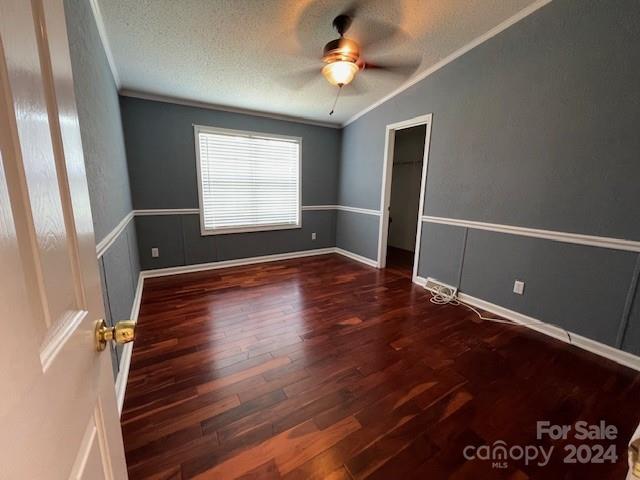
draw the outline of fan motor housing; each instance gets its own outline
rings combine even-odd
[[[354,41],[345,37],[341,37],[327,43],[324,48],[323,62],[328,63],[332,63],[338,61],[347,61],[355,63],[358,61],[360,53],[358,44]]]

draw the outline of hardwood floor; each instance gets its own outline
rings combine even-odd
[[[626,471],[626,443],[639,420],[640,377],[639,373],[522,327],[481,322],[465,308],[430,304],[428,293],[392,270],[377,270],[333,254],[285,261],[146,280],[122,419],[122,425],[130,478],[177,479],[277,478],[296,479],[404,478],[437,479],[623,479]],[[615,464],[563,464],[565,441],[536,440],[536,423],[540,419],[556,424],[605,421],[617,428],[616,450],[620,458]],[[512,459],[505,468],[492,468],[491,460],[464,460],[464,446],[493,445],[499,439],[511,445],[556,447],[547,467]]]

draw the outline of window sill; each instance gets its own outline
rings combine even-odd
[[[219,235],[239,233],[248,233],[272,231],[282,230],[299,229],[303,228],[301,224],[292,225],[286,224],[288,225],[263,225],[252,227],[252,226],[228,228],[224,228],[213,230],[209,230],[201,229],[201,236]]]

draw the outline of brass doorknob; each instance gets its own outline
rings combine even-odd
[[[97,351],[101,351],[106,348],[107,342],[112,340],[119,344],[129,343],[134,340],[135,334],[135,322],[130,320],[119,321],[113,327],[109,327],[103,319],[102,319],[97,322],[95,331],[96,347]]]

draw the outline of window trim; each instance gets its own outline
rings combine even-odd
[[[194,146],[196,157],[196,161],[200,227],[201,236],[268,231],[298,229],[302,229],[302,163],[303,159],[302,150],[302,137],[276,134],[247,130],[237,130],[194,124]],[[207,229],[204,224],[203,203],[202,181],[199,140],[199,133],[207,133],[232,135],[250,137],[259,137],[292,140],[299,144],[298,172],[298,222],[295,224],[268,224],[256,226],[244,226],[228,228]]]

